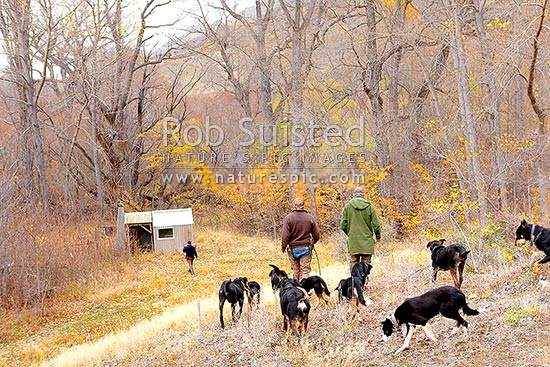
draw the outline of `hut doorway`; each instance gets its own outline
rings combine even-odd
[[[134,251],[138,250],[141,251],[153,251],[152,231],[151,224],[141,224],[139,225],[133,225],[129,226],[129,238],[130,248]]]

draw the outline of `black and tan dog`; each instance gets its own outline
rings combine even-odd
[[[279,294],[281,311],[283,318],[283,329],[286,333],[286,339],[289,340],[291,332],[294,332],[298,337],[299,342],[303,335],[307,332],[309,316],[309,312],[311,308],[307,292],[302,288],[300,283],[294,279],[284,279],[280,284],[280,290]]]
[[[359,305],[368,306],[363,294],[363,290],[367,283],[368,277],[373,265],[360,262],[353,265],[351,272],[351,276],[348,278],[340,280],[338,287],[334,290],[338,290],[338,300],[340,304],[343,299],[350,300],[355,309],[354,318],[360,317],[359,309]]]
[[[247,294],[248,298],[248,302],[251,307],[253,306],[251,305],[256,305],[256,307],[259,307],[260,303],[260,301],[261,287],[259,283],[255,281],[249,281],[247,284],[249,291]]]
[[[455,287],[460,288],[463,281],[463,273],[467,258],[470,251],[460,245],[454,245],[444,246],[445,239],[441,239],[438,241],[428,241],[427,248],[431,250],[432,268],[433,270],[432,275],[432,282],[435,286],[438,270],[449,270],[454,282]]]
[[[537,249],[544,252],[545,256],[541,259],[537,261],[537,264],[542,264],[546,263],[550,261],[550,229],[538,225],[532,224],[528,224],[524,218],[520,224],[516,231],[516,245],[522,244],[522,241],[529,241],[534,244]]]
[[[449,286],[443,286],[430,291],[420,296],[407,299],[387,318],[382,322],[383,340],[385,341],[392,335],[394,331],[399,331],[402,325],[406,325],[406,337],[403,346],[395,352],[398,353],[409,347],[412,336],[415,329],[418,325],[422,326],[428,338],[435,342],[437,340],[428,325],[428,321],[440,313],[443,316],[457,321],[457,326],[452,332],[453,336],[461,327],[466,335],[468,324],[459,314],[460,308],[467,315],[478,315],[479,311],[472,309],[467,305],[465,297],[462,291],[455,287]]]
[[[269,274],[269,275],[271,282],[272,289],[275,295],[276,294],[277,294],[281,288],[281,284],[283,280],[288,279],[288,274],[283,270],[279,269],[276,265],[270,264],[268,265],[272,267],[272,269]]]
[[[310,296],[314,292],[318,299],[317,307],[322,299],[328,306],[331,294],[327,285],[325,281],[319,276],[314,275],[307,278],[301,279],[301,285],[306,291]]]
[[[226,280],[222,282],[219,292],[219,307],[221,328],[224,328],[223,307],[226,300],[231,304],[232,316],[233,323],[234,322],[238,321],[242,313],[242,309],[244,301],[244,297],[245,293],[250,294],[250,292],[247,285],[248,281],[246,277],[240,277],[232,280]],[[239,305],[239,309],[236,308],[237,304]]]

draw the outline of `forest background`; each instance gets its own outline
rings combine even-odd
[[[46,0],[0,0],[0,24],[5,65],[0,81],[0,304],[4,312],[31,309],[43,314],[50,296],[128,262],[128,251],[117,247],[106,229],[115,224],[117,203],[122,202],[127,211],[193,207],[196,225],[277,239],[292,196],[303,195],[325,234],[337,233],[340,211],[355,186],[363,185],[382,218],[385,238],[398,240],[410,237],[432,239],[449,234],[476,250],[475,269],[511,262],[521,250],[512,246],[514,230],[522,218],[543,225],[550,219],[548,170],[549,48],[547,1],[423,0],[310,1],[260,0],[249,2],[151,0],[137,3],[125,0],[50,1]]]

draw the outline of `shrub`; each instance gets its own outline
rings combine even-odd
[[[36,211],[24,213],[23,217],[17,220],[13,218],[8,221],[9,225],[1,227],[2,249],[0,260],[0,296],[3,308],[33,308],[43,312],[48,297],[53,293],[69,287],[76,281],[87,281],[92,274],[100,272],[107,267],[110,268],[118,262],[123,260],[116,251],[113,238],[104,234],[93,221],[66,219]]]

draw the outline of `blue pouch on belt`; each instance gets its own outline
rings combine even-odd
[[[302,248],[298,248],[291,250],[292,254],[295,260],[297,260],[307,256],[310,254],[310,249],[307,247],[300,247]]]

